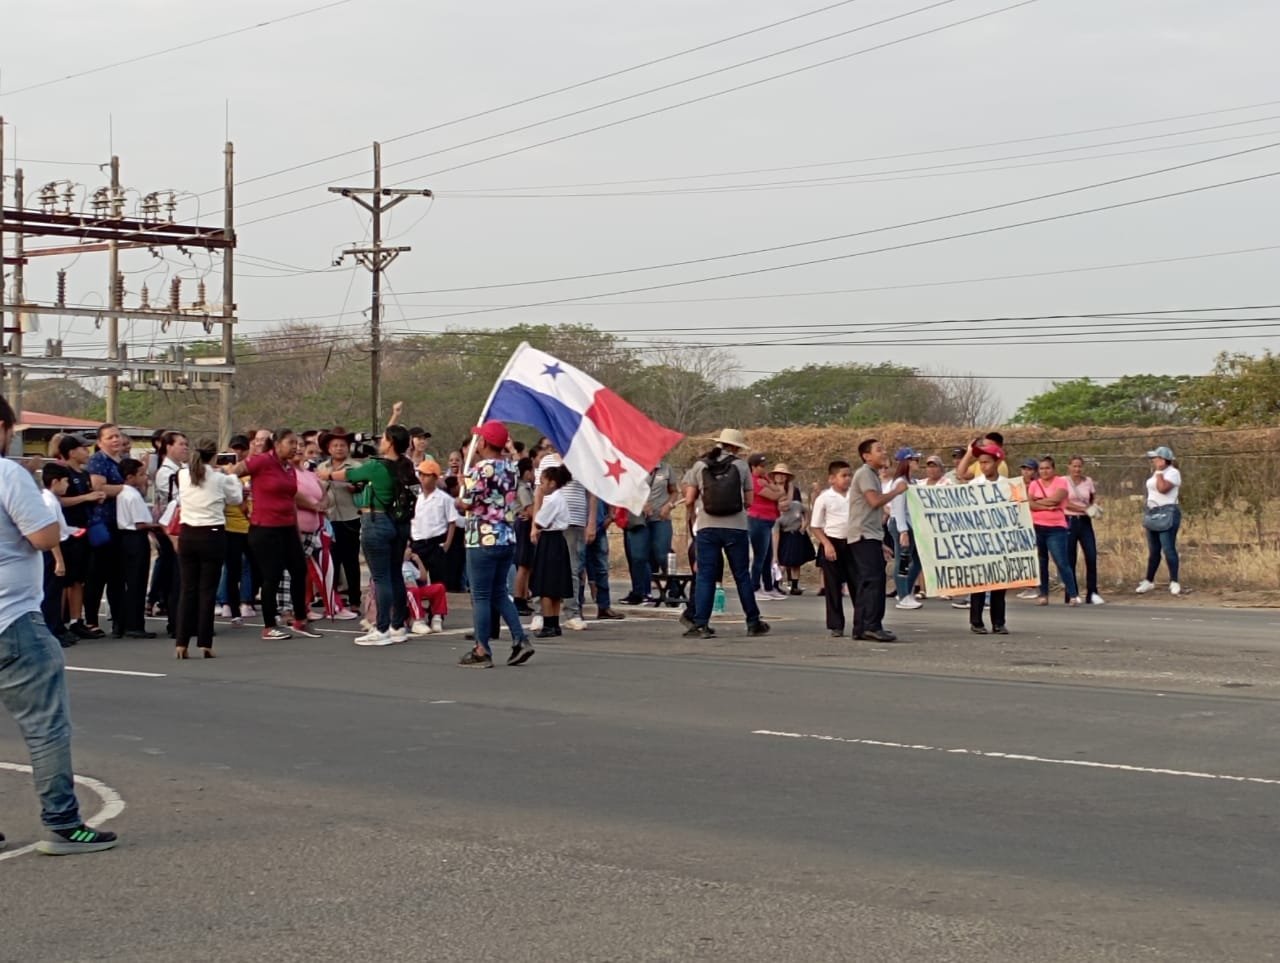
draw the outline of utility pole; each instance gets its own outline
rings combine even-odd
[[[12,335],[11,349],[14,356],[21,359],[23,353],[23,332],[24,318],[21,310],[25,299],[24,270],[25,261],[24,238],[22,234],[15,234],[13,281],[13,304],[16,305],[15,323]],[[10,378],[8,398],[15,411],[19,413],[23,412],[23,369],[19,366],[14,368]],[[24,186],[23,171],[16,168],[14,178],[15,207],[21,213],[24,205]]]
[[[223,234],[229,245],[223,249],[222,280],[222,351],[224,364],[234,366],[234,342],[233,337],[236,306],[234,301],[233,247],[235,243],[233,201],[234,147],[229,140],[224,147],[224,223]],[[219,383],[219,443],[224,451],[233,433],[232,421],[233,415],[234,383],[232,374],[223,374]]]
[[[412,249],[407,246],[385,246],[382,242],[382,215],[410,196],[432,197],[432,191],[424,189],[391,189],[382,187],[380,144],[374,141],[373,188],[331,187],[327,190],[353,200],[372,214],[371,245],[347,248],[342,253],[343,257],[352,256],[372,274],[370,359],[371,363],[371,432],[376,434],[381,428],[381,275],[400,254]],[[369,202],[359,195],[370,195]]]
[[[108,288],[108,303],[112,309],[119,310],[124,306],[120,303],[119,246],[117,241],[111,239],[109,243]],[[120,194],[119,163],[118,156],[112,155],[110,162],[111,178],[109,204],[110,217],[119,219],[123,212]],[[119,382],[118,376],[114,371],[108,375],[105,399],[105,419],[109,424],[118,422],[118,404]],[[107,319],[108,337],[108,359],[119,360],[119,317],[112,313]]]

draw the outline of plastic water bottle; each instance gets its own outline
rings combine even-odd
[[[672,575],[677,574],[677,563],[678,557],[675,552],[669,552],[667,556],[667,574]]]
[[[713,613],[718,614],[724,613],[725,609],[726,596],[722,584],[717,584],[715,592],[713,608]]]

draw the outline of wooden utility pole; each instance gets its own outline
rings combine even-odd
[[[224,235],[229,245],[223,249],[222,280],[222,351],[224,364],[234,366],[234,327],[236,306],[234,300],[233,248],[235,243],[233,203],[234,181],[234,145],[229,140],[224,147]],[[219,445],[225,450],[234,431],[232,426],[234,393],[234,374],[223,374],[219,382]]]
[[[370,349],[371,371],[371,432],[377,433],[382,429],[381,414],[381,275],[400,254],[412,249],[407,246],[386,247],[382,242],[382,215],[410,196],[432,197],[432,191],[424,189],[392,189],[382,187],[380,144],[374,141],[373,188],[331,187],[327,190],[353,200],[369,212],[372,219],[371,235],[372,243],[367,246],[350,247],[342,252],[343,257],[351,256],[372,273],[372,284],[370,318],[371,328]],[[371,195],[368,202],[361,195]]]
[[[24,269],[25,261],[24,238],[22,234],[15,234],[13,281],[13,304],[17,306],[11,344],[12,355],[20,359],[23,354],[24,317],[21,309],[25,299]],[[18,365],[13,370],[10,380],[8,399],[15,411],[19,413],[23,412],[23,369]],[[15,170],[14,181],[15,208],[21,213],[24,206],[24,187],[23,172],[20,168]]]
[[[109,243],[108,286],[108,303],[112,309],[120,310],[123,306],[120,302],[119,243],[112,239]],[[113,219],[119,219],[124,213],[120,188],[118,156],[112,155],[110,162],[111,179],[108,211]],[[105,404],[105,419],[107,423],[117,423],[119,419],[118,407],[119,375],[113,370],[107,377]],[[118,362],[119,356],[119,317],[113,313],[107,317],[108,358]]]

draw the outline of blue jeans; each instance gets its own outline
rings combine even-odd
[[[1083,549],[1086,577],[1086,601],[1090,600],[1098,591],[1098,574],[1096,538],[1091,518],[1087,515],[1068,515],[1068,534],[1067,553],[1073,576],[1077,570],[1078,550]]]
[[[360,536],[375,594],[377,631],[386,632],[391,627],[406,627],[407,613],[407,595],[401,569],[409,536],[408,523],[398,523],[383,512],[371,512],[363,518]]]
[[[1163,532],[1154,532],[1144,529],[1148,547],[1148,562],[1146,576],[1146,581],[1153,581],[1159,566],[1162,551],[1168,568],[1170,581],[1178,581],[1179,573],[1179,557],[1176,544],[1177,536],[1180,527],[1181,515],[1179,506],[1174,506],[1174,522],[1171,528]]]
[[[717,583],[723,571],[723,559],[727,558],[748,626],[760,621],[760,614],[750,579],[748,532],[739,529],[703,528],[697,534],[695,544],[698,569],[695,584],[694,624],[705,627],[710,621]]]
[[[1068,529],[1064,527],[1055,527],[1036,525],[1035,528],[1040,575],[1039,595],[1047,598],[1049,591],[1048,558],[1052,557],[1068,598],[1073,598],[1078,595],[1078,588],[1074,572],[1069,562],[1067,552]]]
[[[915,543],[914,532],[908,528],[909,545],[905,548],[901,544],[900,535],[896,523],[891,520],[888,527],[893,542],[894,556],[894,574],[897,600],[901,600],[912,596],[915,583],[922,571],[922,566]],[[902,575],[903,561],[909,552],[909,559],[906,575]]]
[[[643,526],[630,530],[626,534],[630,556],[631,593],[633,598],[642,599],[650,595],[653,572],[666,570],[667,558],[672,546],[673,533],[671,519],[652,518]]]
[[[760,591],[762,587],[766,591],[773,591],[776,587],[772,573],[772,533],[775,522],[748,516],[748,523],[751,557],[750,574],[752,591]]]
[[[513,565],[515,548],[513,544],[493,547],[467,547],[466,552],[468,578],[472,597],[475,642],[491,654],[490,641],[494,608],[509,628],[514,644],[522,644],[528,641],[508,588],[508,577]]]
[[[58,642],[45,626],[41,613],[34,611],[21,616],[0,632],[0,700],[15,720],[28,746],[36,792],[40,799],[42,824],[51,829],[64,829],[79,826],[81,822],[74,787],[70,744],[71,730],[62,651]]]
[[[581,562],[586,572],[586,581],[595,586],[596,590],[595,600],[597,612],[611,608],[611,596],[609,586],[609,551],[607,531],[603,530],[596,535],[594,540],[584,545]],[[579,611],[588,591],[584,584],[580,588]]]

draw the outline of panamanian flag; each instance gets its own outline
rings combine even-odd
[[[552,440],[574,478],[604,502],[640,513],[649,495],[648,474],[684,436],[654,422],[594,378],[552,356],[522,343],[516,350],[495,387],[482,420],[495,419],[534,427]]]

